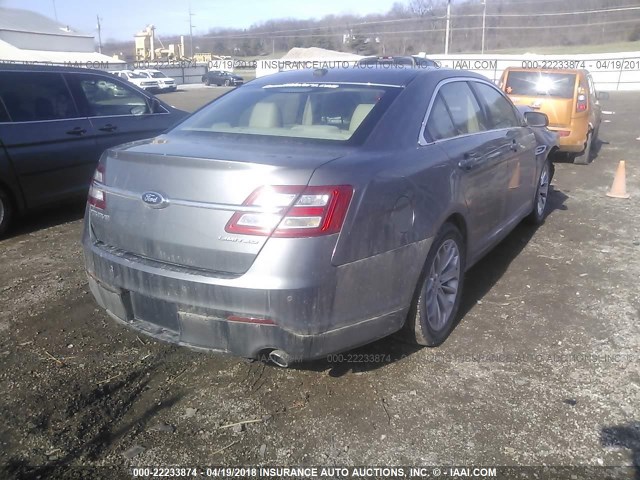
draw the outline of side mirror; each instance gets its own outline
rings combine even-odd
[[[133,105],[130,110],[130,114],[136,116],[143,115],[146,113],[147,109],[144,105]]]
[[[597,92],[597,94],[596,96],[598,100],[609,100],[610,97],[609,92]]]
[[[150,104],[150,109],[151,113],[162,113],[166,112],[159,100],[154,96],[155,97],[151,97]]]
[[[546,127],[549,125],[549,121],[548,117],[545,113],[533,111],[528,111],[524,113],[524,116],[528,126],[533,127]]]

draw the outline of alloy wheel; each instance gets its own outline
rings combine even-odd
[[[549,189],[549,167],[546,162],[540,175],[538,190],[537,202],[536,207],[538,216],[542,217],[545,209],[548,197]]]
[[[453,310],[457,299],[461,273],[461,263],[459,247],[453,239],[447,239],[439,248],[432,263],[425,285],[425,297],[427,321],[433,330],[438,331],[446,326]]]

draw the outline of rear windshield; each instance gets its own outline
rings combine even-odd
[[[510,95],[543,96],[566,98],[573,98],[574,94],[576,75],[572,73],[538,72],[525,72],[513,71],[508,74],[505,92]]]
[[[348,142],[360,127],[364,130],[371,130],[375,121],[401,88],[396,87],[331,83],[292,83],[266,85],[262,87],[242,87],[222,97],[189,118],[177,127],[174,132],[206,132],[226,134],[236,134],[313,139]]]

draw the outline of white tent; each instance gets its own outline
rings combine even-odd
[[[282,57],[282,60],[316,60],[339,61],[356,61],[363,57],[356,54],[331,50],[315,47],[302,48],[300,47],[294,47]]]

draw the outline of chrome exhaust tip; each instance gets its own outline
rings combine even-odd
[[[269,353],[269,360],[279,367],[286,368],[291,364],[291,358],[289,354],[281,350],[274,350]]]

